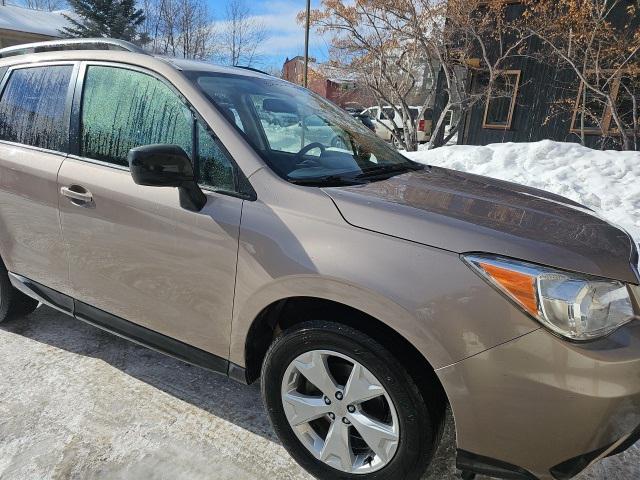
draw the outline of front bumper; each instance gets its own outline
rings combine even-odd
[[[569,479],[602,457],[619,453],[633,444],[640,435],[640,323],[636,320],[606,338],[586,344],[569,343],[556,337],[543,328],[437,371],[450,401],[455,421],[459,454],[459,467],[503,478]]]

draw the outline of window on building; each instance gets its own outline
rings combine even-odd
[[[0,139],[46,149],[60,151],[64,151],[68,132],[64,117],[67,95],[73,68],[71,65],[36,67],[17,69],[11,72],[0,101]]]
[[[582,133],[594,135],[616,134],[618,130],[616,123],[612,117],[612,110],[607,105],[605,99],[586,86],[582,81],[579,87],[572,118],[571,131],[578,134]],[[600,91],[611,92],[622,124],[630,131],[638,128],[637,121],[640,114],[638,110],[638,92],[640,92],[640,84],[635,76],[622,73],[612,78],[613,71],[602,70],[599,74],[599,78],[588,78],[588,82],[598,83]],[[587,75],[595,75],[595,72],[587,72]]]
[[[608,129],[604,123],[608,121],[606,113],[607,110],[606,105],[602,98],[598,97],[593,91],[585,87],[584,83],[581,83],[574,111],[571,130],[577,132],[584,130],[585,133],[600,134]]]
[[[191,156],[193,152],[193,117],[189,109],[169,87],[153,76],[140,72],[116,67],[90,66],[87,71],[84,87],[81,118],[80,156],[128,167],[127,156],[130,149],[148,144],[172,144],[180,146]]]
[[[507,70],[498,72],[489,92],[484,115],[483,128],[504,129],[511,129],[521,75],[521,70]]]

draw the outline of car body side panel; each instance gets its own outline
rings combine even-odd
[[[89,207],[75,205],[66,197],[60,197],[60,214],[64,237],[69,249],[69,271],[73,297],[99,309],[224,358],[228,357],[229,337],[235,280],[239,225],[243,199],[207,192],[208,201],[201,212],[192,212],[180,207],[178,190],[174,188],[147,187],[136,185],[127,170],[70,158],[61,167],[59,177],[60,186],[80,185],[91,192],[95,203]]]
[[[291,296],[311,296],[336,301],[363,311],[389,325],[410,341],[435,368],[444,366],[536,329],[540,326],[502,298],[497,292],[469,269],[455,254],[351,227],[341,217],[329,197],[318,190],[295,187],[280,190],[269,184],[282,181],[265,169],[258,172],[252,178],[259,200],[255,202],[246,202],[243,213],[230,361],[245,366],[245,342],[250,326],[261,310],[274,301]],[[302,204],[306,206],[304,216],[288,206]],[[481,317],[476,316],[479,309],[486,313]]]
[[[458,448],[525,468],[541,478],[551,478],[549,471],[552,467],[575,457],[606,447],[630,434],[640,423],[640,360],[637,353],[640,349],[640,321],[634,321],[606,338],[585,344],[571,344],[542,329],[486,351],[458,363],[435,371],[448,394],[455,420]]]
[[[32,279],[66,294],[69,290],[67,254],[61,233],[58,211],[58,199],[57,174],[66,154],[50,152],[0,141],[0,252],[8,270]]]

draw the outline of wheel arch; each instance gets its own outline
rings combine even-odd
[[[359,308],[332,299],[310,296],[291,296],[278,299],[265,306],[256,317],[249,328],[246,338],[244,352],[246,382],[251,383],[258,379],[266,353],[270,345],[280,332],[290,327],[308,320],[326,320],[349,326],[371,337],[390,351],[406,369],[420,390],[438,426],[442,423],[448,400],[445,390],[429,360],[404,336],[395,329],[384,322]]]

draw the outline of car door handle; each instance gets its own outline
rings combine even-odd
[[[93,202],[92,193],[82,187],[75,185],[73,185],[69,187],[61,187],[60,191],[62,195],[70,199],[73,203],[77,205],[81,205],[88,204]]]

